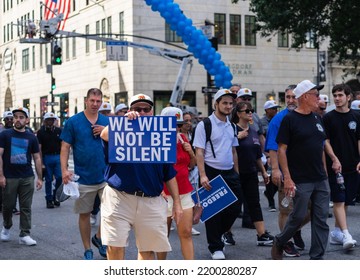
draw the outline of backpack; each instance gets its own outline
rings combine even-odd
[[[209,142],[210,142],[211,149],[212,151],[213,157],[216,158],[216,157],[213,145],[211,139],[212,125],[210,120],[209,117],[207,117],[203,119],[204,126],[206,139],[206,143]],[[193,141],[195,137],[196,128],[195,126],[192,137],[190,143],[193,147]],[[236,128],[235,124],[231,122],[230,122],[233,128],[234,132],[234,137],[237,137]]]

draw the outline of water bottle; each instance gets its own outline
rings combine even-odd
[[[291,200],[292,202],[292,197],[289,195],[287,195],[282,199],[281,204],[284,208],[285,208],[289,207]]]
[[[80,176],[74,173],[71,178],[71,181],[76,182],[80,177]]]
[[[336,181],[339,186],[339,189],[343,191],[345,190],[344,179],[343,175],[340,172],[336,174]]]

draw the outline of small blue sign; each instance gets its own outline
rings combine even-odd
[[[110,163],[176,163],[176,144],[177,138],[176,125],[176,117],[160,116],[141,116],[134,120],[129,120],[128,117],[118,116],[111,116],[109,119],[109,153],[108,157]]]
[[[203,223],[233,203],[238,200],[238,199],[229,187],[224,180],[221,175],[220,174],[209,182],[211,186],[211,190],[207,190],[203,187],[199,188],[198,191],[200,199],[201,204],[203,207],[203,212],[200,221]],[[197,203],[196,191],[193,191],[191,195],[195,203]]]

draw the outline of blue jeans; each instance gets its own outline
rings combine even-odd
[[[62,182],[61,166],[60,161],[60,156],[59,154],[57,155],[43,155],[43,163],[46,169],[45,174],[45,195],[46,201],[53,201],[55,197],[56,191],[61,184]],[[55,189],[56,190],[52,191],[52,182],[55,177],[56,182],[55,185]]]

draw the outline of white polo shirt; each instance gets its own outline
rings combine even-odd
[[[228,119],[225,122],[218,119],[213,112],[209,117],[212,126],[211,137],[210,137],[213,144],[215,154],[216,158],[214,158],[211,148],[210,142],[206,142],[206,136],[203,122],[198,123],[195,134],[193,145],[196,148],[201,148],[205,150],[204,155],[204,160],[207,165],[213,168],[221,170],[227,170],[232,169],[234,164],[233,160],[232,147],[234,146],[238,146],[238,140],[235,136],[233,127]]]

